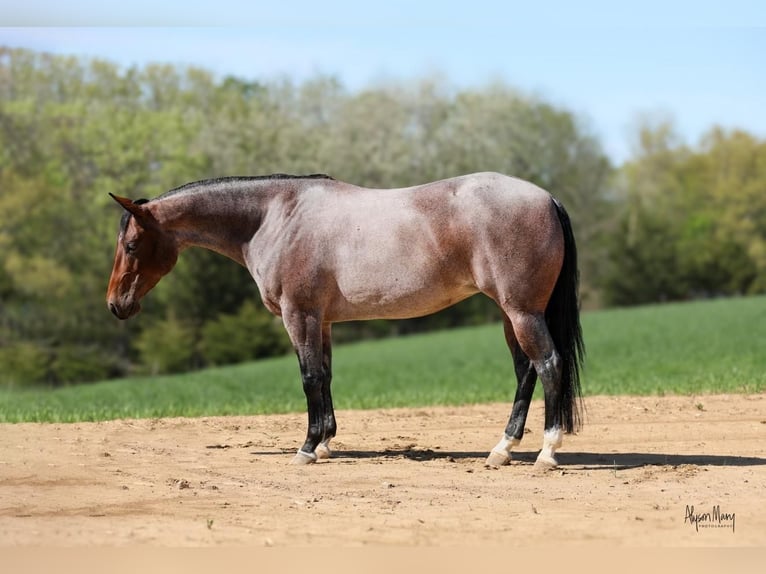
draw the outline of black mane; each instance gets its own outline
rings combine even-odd
[[[328,175],[319,173],[304,175],[295,175],[280,173],[256,176],[229,176],[196,181],[188,183],[170,190],[154,199],[162,199],[180,193],[186,192],[198,187],[209,187],[221,184],[273,180],[308,179],[317,179],[334,180],[334,178]],[[122,216],[120,223],[120,230],[125,233],[131,214],[126,211]],[[146,199],[137,199],[133,203],[139,205],[151,201]]]
[[[188,183],[170,190],[160,196],[162,198],[192,189],[201,186],[211,186],[219,184],[232,183],[242,183],[255,181],[276,180],[303,179],[319,179],[334,180],[334,178],[328,175],[319,173],[306,175],[295,175],[280,173],[275,174],[255,176],[230,176],[196,181]]]

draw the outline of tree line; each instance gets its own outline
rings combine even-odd
[[[622,166],[611,165],[587,120],[566,109],[499,82],[460,90],[436,78],[349,91],[336,77],[321,75],[304,82],[217,77],[204,69],[163,65],[123,68],[108,61],[57,56],[25,50],[0,48],[0,386],[34,383],[67,384],[137,373],[175,372],[285,353],[290,348],[280,323],[264,310],[248,271],[215,254],[194,248],[183,254],[177,266],[144,301],[144,313],[128,323],[117,322],[106,310],[104,299],[121,212],[107,194],[150,198],[190,181],[229,175],[328,173],[338,179],[370,187],[407,186],[476,171],[497,171],[533,181],[559,197],[570,212],[580,248],[582,305],[592,307],[764,292],[766,283],[766,143],[751,133],[714,127],[693,148],[681,143],[669,122],[647,122],[637,131],[635,154]],[[398,322],[375,321],[337,326],[336,337],[349,340],[486,322],[499,318],[492,302],[479,295],[434,316]]]

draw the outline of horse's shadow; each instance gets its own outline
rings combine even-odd
[[[678,454],[648,453],[634,452],[620,453],[561,452],[556,455],[560,467],[578,467],[584,470],[621,470],[651,466],[677,466],[684,465],[734,467],[766,466],[766,458],[730,455]],[[394,448],[381,451],[339,450],[334,452],[333,459],[340,462],[344,460],[401,459],[423,462],[443,460],[453,462],[460,460],[483,462],[489,452],[454,451],[408,448]],[[513,451],[513,460],[525,464],[533,464],[539,451]],[[295,451],[289,450],[280,451],[254,451],[250,453],[261,456],[268,455],[285,455]]]
[[[621,470],[651,466],[678,466],[682,465],[736,467],[761,466],[766,465],[766,458],[729,455],[642,453],[638,452],[616,453],[561,452],[556,455],[560,465],[569,466],[578,466],[588,470]],[[528,462],[534,462],[538,452],[527,452],[523,454]],[[521,452],[517,458],[521,459]]]
[[[708,466],[730,466],[735,467],[758,466],[766,465],[766,458],[728,455],[678,454],[646,453],[612,453],[608,454],[594,453],[560,453],[558,457],[561,464],[581,465],[586,468],[603,469],[626,469],[647,466],[674,466],[685,465]]]

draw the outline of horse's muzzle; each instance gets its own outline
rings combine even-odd
[[[131,317],[139,312],[141,307],[139,303],[135,301],[130,304],[131,305],[125,306],[119,305],[112,301],[108,301],[108,306],[109,310],[120,320],[125,320]]]

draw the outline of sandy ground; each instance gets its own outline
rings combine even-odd
[[[494,471],[483,467],[486,454],[499,438],[511,406],[501,405],[338,412],[340,429],[333,459],[302,468],[288,464],[305,433],[305,415],[112,421],[99,423],[0,425],[0,545],[123,546],[354,546],[377,545],[434,546],[514,546],[607,544],[611,546],[752,546],[766,543],[766,394],[692,397],[586,398],[586,426],[578,435],[565,437],[558,470],[536,474],[532,464],[542,441],[542,403],[535,403],[530,412],[527,434],[512,464]]]

